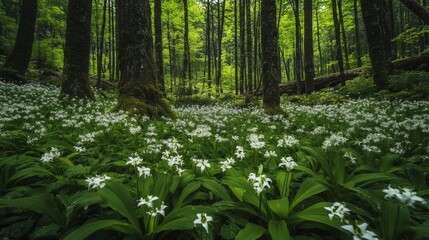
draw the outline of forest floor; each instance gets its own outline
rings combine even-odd
[[[129,117],[123,112],[111,112],[117,102],[113,94],[98,94],[95,102],[59,99],[60,91],[57,87],[32,84],[21,86],[0,83],[0,234],[0,238],[21,239],[82,239],[91,235],[93,239],[122,239],[125,235],[137,239],[149,235],[157,239],[255,239],[260,237],[271,239],[348,239],[352,236],[361,237],[365,234],[370,239],[423,239],[429,235],[429,187],[429,101],[359,99],[333,105],[306,105],[284,101],[281,106],[288,112],[289,117],[265,115],[260,107],[239,108],[227,103],[206,106],[186,105],[175,108],[178,120],[138,118]]]

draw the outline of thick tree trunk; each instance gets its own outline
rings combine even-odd
[[[20,12],[18,30],[16,38],[14,47],[4,65],[4,71],[2,71],[1,75],[7,79],[5,80],[17,83],[21,83],[25,82],[24,78],[22,77],[26,72],[30,62],[32,51],[34,36],[37,13],[37,0],[23,0]],[[13,71],[8,71],[7,69],[11,70]]]
[[[167,102],[163,99],[156,80],[156,72],[155,63],[153,55],[153,46],[149,0],[129,0],[125,1],[116,1],[117,16],[118,50],[120,71],[119,98],[117,110],[127,110],[130,114],[141,115],[146,115],[152,117],[156,117],[163,116],[172,117],[175,115]]]
[[[429,25],[429,10],[426,8],[416,0],[400,0],[403,4],[415,14],[422,20],[424,21],[426,25]]]
[[[334,22],[335,34],[335,47],[336,51],[335,52],[338,64],[339,72],[340,72],[340,76],[343,80],[342,81],[343,84],[345,84],[345,80],[343,79],[344,73],[344,66],[342,54],[340,30],[340,25],[338,20],[337,7],[337,1],[339,0],[332,0],[333,21]]]
[[[62,94],[68,95],[72,97],[94,99],[94,97],[89,80],[89,60],[91,48],[90,39],[91,41],[91,23],[92,1],[82,0],[69,0],[67,19],[66,38],[64,54],[64,77],[61,90]]]
[[[165,85],[164,74],[163,53],[162,31],[162,24],[161,20],[162,12],[161,4],[162,6],[161,0],[155,0],[154,7],[154,14],[155,36],[155,43],[157,74],[157,81],[160,87],[161,92],[165,95]]]
[[[306,86],[305,91],[308,95],[314,91],[314,61],[313,38],[313,31],[312,4],[312,0],[304,0],[304,57],[305,79]]]
[[[387,87],[388,83],[387,75],[386,58],[384,50],[383,30],[381,29],[381,25],[382,25],[379,13],[381,4],[380,2],[385,0],[361,0],[361,5],[363,16],[364,24],[366,29],[366,33],[368,43],[369,51],[373,73],[374,82],[378,89],[384,89]]]
[[[263,103],[267,113],[273,113],[280,108],[279,82],[279,70],[278,41],[278,31],[276,25],[276,0],[263,0],[261,6],[261,34],[262,56],[262,71],[263,93]]]

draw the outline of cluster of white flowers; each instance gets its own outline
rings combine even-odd
[[[235,160],[232,158],[226,158],[226,160],[220,162],[221,166],[221,167],[222,172],[224,172],[228,169],[232,168],[232,165],[235,164]]]
[[[264,157],[268,158],[273,157],[277,157],[277,155],[275,151],[272,151],[266,150],[265,154],[264,152]]]
[[[167,162],[167,164],[172,170],[177,171],[177,172],[180,176],[184,171],[185,170],[181,168],[184,164],[184,162],[181,155],[176,152],[178,151],[166,150],[162,152],[162,154],[161,159]]]
[[[112,178],[106,175],[100,176],[96,175],[95,177],[90,177],[85,180],[88,184],[88,187],[93,189],[100,188],[104,188],[106,184],[106,181],[111,179]]]
[[[281,160],[281,164],[280,162],[279,167],[284,167],[288,170],[286,171],[290,171],[295,167],[299,165],[294,161],[295,160],[291,157],[282,157]]]
[[[248,181],[251,181],[253,185],[254,190],[256,191],[258,195],[266,188],[270,188],[270,183],[272,183],[272,180],[265,175],[264,174],[260,174],[258,177],[255,173],[250,173],[248,177]]]
[[[211,127],[207,125],[197,125],[197,127],[191,132],[189,134],[190,137],[194,137],[199,138],[208,137],[212,136],[211,129]]]
[[[54,147],[52,147],[50,151],[42,155],[41,160],[44,163],[49,163],[53,161],[56,158],[60,157],[62,153],[56,148]]]
[[[254,134],[250,134],[247,138],[247,140],[249,143],[251,148],[254,149],[261,149],[265,147],[265,142],[263,141],[264,137],[263,135]]]
[[[244,150],[242,146],[236,146],[236,148],[235,155],[238,159],[243,160],[245,156],[245,154]]]
[[[278,140],[277,145],[279,147],[291,147],[295,145],[299,144],[299,140],[294,137],[290,135],[288,135]]]
[[[168,206],[164,204],[163,200],[159,206],[157,206],[153,203],[158,200],[160,199],[156,196],[149,195],[145,198],[140,198],[138,201],[137,207],[147,206],[148,210],[146,213],[150,216],[152,217],[156,217],[157,215],[161,215],[165,217],[165,210]]]
[[[128,157],[128,162],[127,160],[126,165],[130,165],[134,166],[137,170],[140,177],[146,178],[150,176],[151,176],[151,169],[147,167],[143,166],[138,166],[141,165],[143,163],[143,159],[136,153],[135,153]]]
[[[329,213],[328,216],[330,219],[331,221],[336,215],[340,220],[342,222],[346,221],[345,220],[345,214],[349,214],[350,210],[345,206],[345,204],[338,202],[336,202],[330,207],[323,208],[330,212]]]
[[[327,149],[334,146],[338,146],[347,142],[348,139],[344,137],[341,133],[335,133],[333,134],[327,138],[325,140],[322,145],[322,148]]]
[[[363,224],[348,225],[344,225],[340,227],[348,231],[353,234],[353,240],[378,240],[378,238],[376,234],[374,232],[367,229],[368,225],[367,223],[361,223]]]
[[[401,202],[403,204],[407,204],[405,205],[412,206],[416,203],[420,203],[424,204],[427,202],[422,198],[418,196],[417,197],[417,193],[408,188],[397,189],[393,188],[389,185],[388,188],[383,190],[384,193],[386,193],[385,198],[389,199],[391,198],[395,198]]]
[[[210,168],[211,166],[208,160],[204,159],[199,159],[193,158],[192,160],[195,164],[197,168],[200,168],[201,173],[204,172],[205,168]]]

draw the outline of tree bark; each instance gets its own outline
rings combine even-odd
[[[263,0],[261,6],[261,34],[262,56],[262,71],[263,93],[263,104],[268,114],[274,109],[280,109],[279,80],[279,72],[278,39],[278,31],[276,25],[276,0]]]
[[[239,88],[238,69],[238,26],[237,1],[240,1],[238,0],[234,0],[234,60],[235,84],[235,93],[237,96],[239,92]],[[209,3],[209,0],[206,1]]]
[[[188,0],[183,0],[184,6],[184,22],[185,26],[184,31],[184,53],[183,58],[182,79],[182,90],[184,94],[186,91],[186,78],[187,74],[186,74],[189,70],[189,82],[190,90],[189,94],[193,95],[192,94],[191,81],[191,77],[189,69],[190,67],[190,58],[189,37],[189,31],[188,10]]]
[[[299,14],[299,0],[295,0],[294,3],[295,26],[295,72],[294,70],[295,76],[295,80],[297,84],[298,91],[301,93],[305,90],[303,84],[301,76],[301,64],[302,58],[301,53],[302,55],[301,48],[301,28]]]
[[[243,94],[245,90],[245,79],[246,59],[245,36],[246,38],[245,29],[245,1],[247,0],[240,0],[240,9],[239,7],[240,13],[239,12],[240,18],[240,93]]]
[[[319,59],[319,75],[323,74],[323,59],[321,47],[320,34],[319,16],[319,6],[317,3],[316,14],[316,18],[317,36],[318,47]],[[358,0],[354,0],[356,1]]]
[[[106,17],[107,3],[108,5],[107,0],[104,0],[103,4],[103,8],[102,23],[100,35],[99,39],[99,43],[97,61],[97,87],[101,87],[101,83],[103,66],[102,67],[103,63],[104,45],[104,39],[106,23]]]
[[[251,94],[251,93],[253,89],[252,84],[253,84],[252,79],[252,40],[251,21],[251,17],[250,10],[251,0],[246,0],[246,19],[247,47],[247,71],[248,69],[247,76],[247,80],[248,84],[247,89],[247,93]]]
[[[344,48],[345,65],[345,69],[350,69],[349,58],[349,52],[347,40],[347,36],[344,23],[343,9],[342,6],[342,0],[338,0],[338,9],[339,21],[341,28],[342,37]]]
[[[415,0],[400,0],[403,4],[421,19],[427,25],[429,25],[429,10],[417,1]]]
[[[385,89],[388,84],[387,74],[386,59],[383,44],[383,33],[381,27],[381,20],[379,14],[380,6],[380,2],[385,0],[361,0],[361,5],[363,16],[364,24],[366,29],[369,52],[373,73],[374,82],[378,89]]]
[[[340,25],[338,20],[337,7],[337,0],[332,0],[333,21],[334,22],[335,34],[335,52],[338,64],[339,72],[340,72],[340,76],[342,79],[342,84],[345,84],[345,81],[343,77],[344,75],[344,66],[342,54],[340,30]]]
[[[216,88],[216,92],[219,93],[223,92],[222,87],[221,89],[222,81],[222,46],[223,30],[224,26],[225,10],[225,1],[222,2],[222,5],[219,0],[218,1],[217,11],[218,13],[218,41],[218,59],[217,69]],[[223,6],[221,8],[220,4],[221,5]]]
[[[168,103],[164,100],[156,80],[156,72],[155,63],[153,55],[153,44],[149,0],[129,0],[125,1],[116,1],[117,17],[118,49],[120,72],[119,93],[118,110],[124,110],[134,115],[146,115],[152,117],[159,117],[161,116],[174,117],[174,113]]]
[[[160,87],[161,92],[165,95],[165,85],[164,74],[163,53],[162,31],[162,23],[161,19],[162,13],[161,0],[155,0],[154,5],[154,14],[155,36],[155,43],[157,74],[157,81]]]
[[[37,0],[23,0],[20,12],[18,30],[16,38],[14,47],[12,51],[6,61],[3,67],[9,69],[18,73],[19,74],[3,74],[7,81],[9,81],[17,83],[21,83],[25,82],[24,78],[16,75],[24,76],[28,68],[31,58],[37,14]]]
[[[314,91],[314,59],[313,36],[313,29],[312,6],[312,0],[304,0],[304,57],[305,79],[306,86],[305,91],[308,95]]]
[[[354,2],[354,18],[355,42],[356,46],[355,49],[356,53],[357,67],[361,67],[362,65],[362,59],[361,61],[362,55],[362,50],[360,36],[359,21],[358,8],[357,4],[358,0],[353,0]]]
[[[89,80],[89,60],[91,48],[91,23],[92,1],[82,0],[69,0],[67,18],[66,38],[64,54],[64,80],[63,78],[61,93],[72,97],[94,99],[94,97]]]

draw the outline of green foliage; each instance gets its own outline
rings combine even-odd
[[[347,97],[343,95],[338,91],[334,91],[327,89],[323,90],[321,90],[308,95],[297,95],[286,97],[286,99],[292,102],[298,102],[307,105],[331,104],[340,104],[349,101]]]

